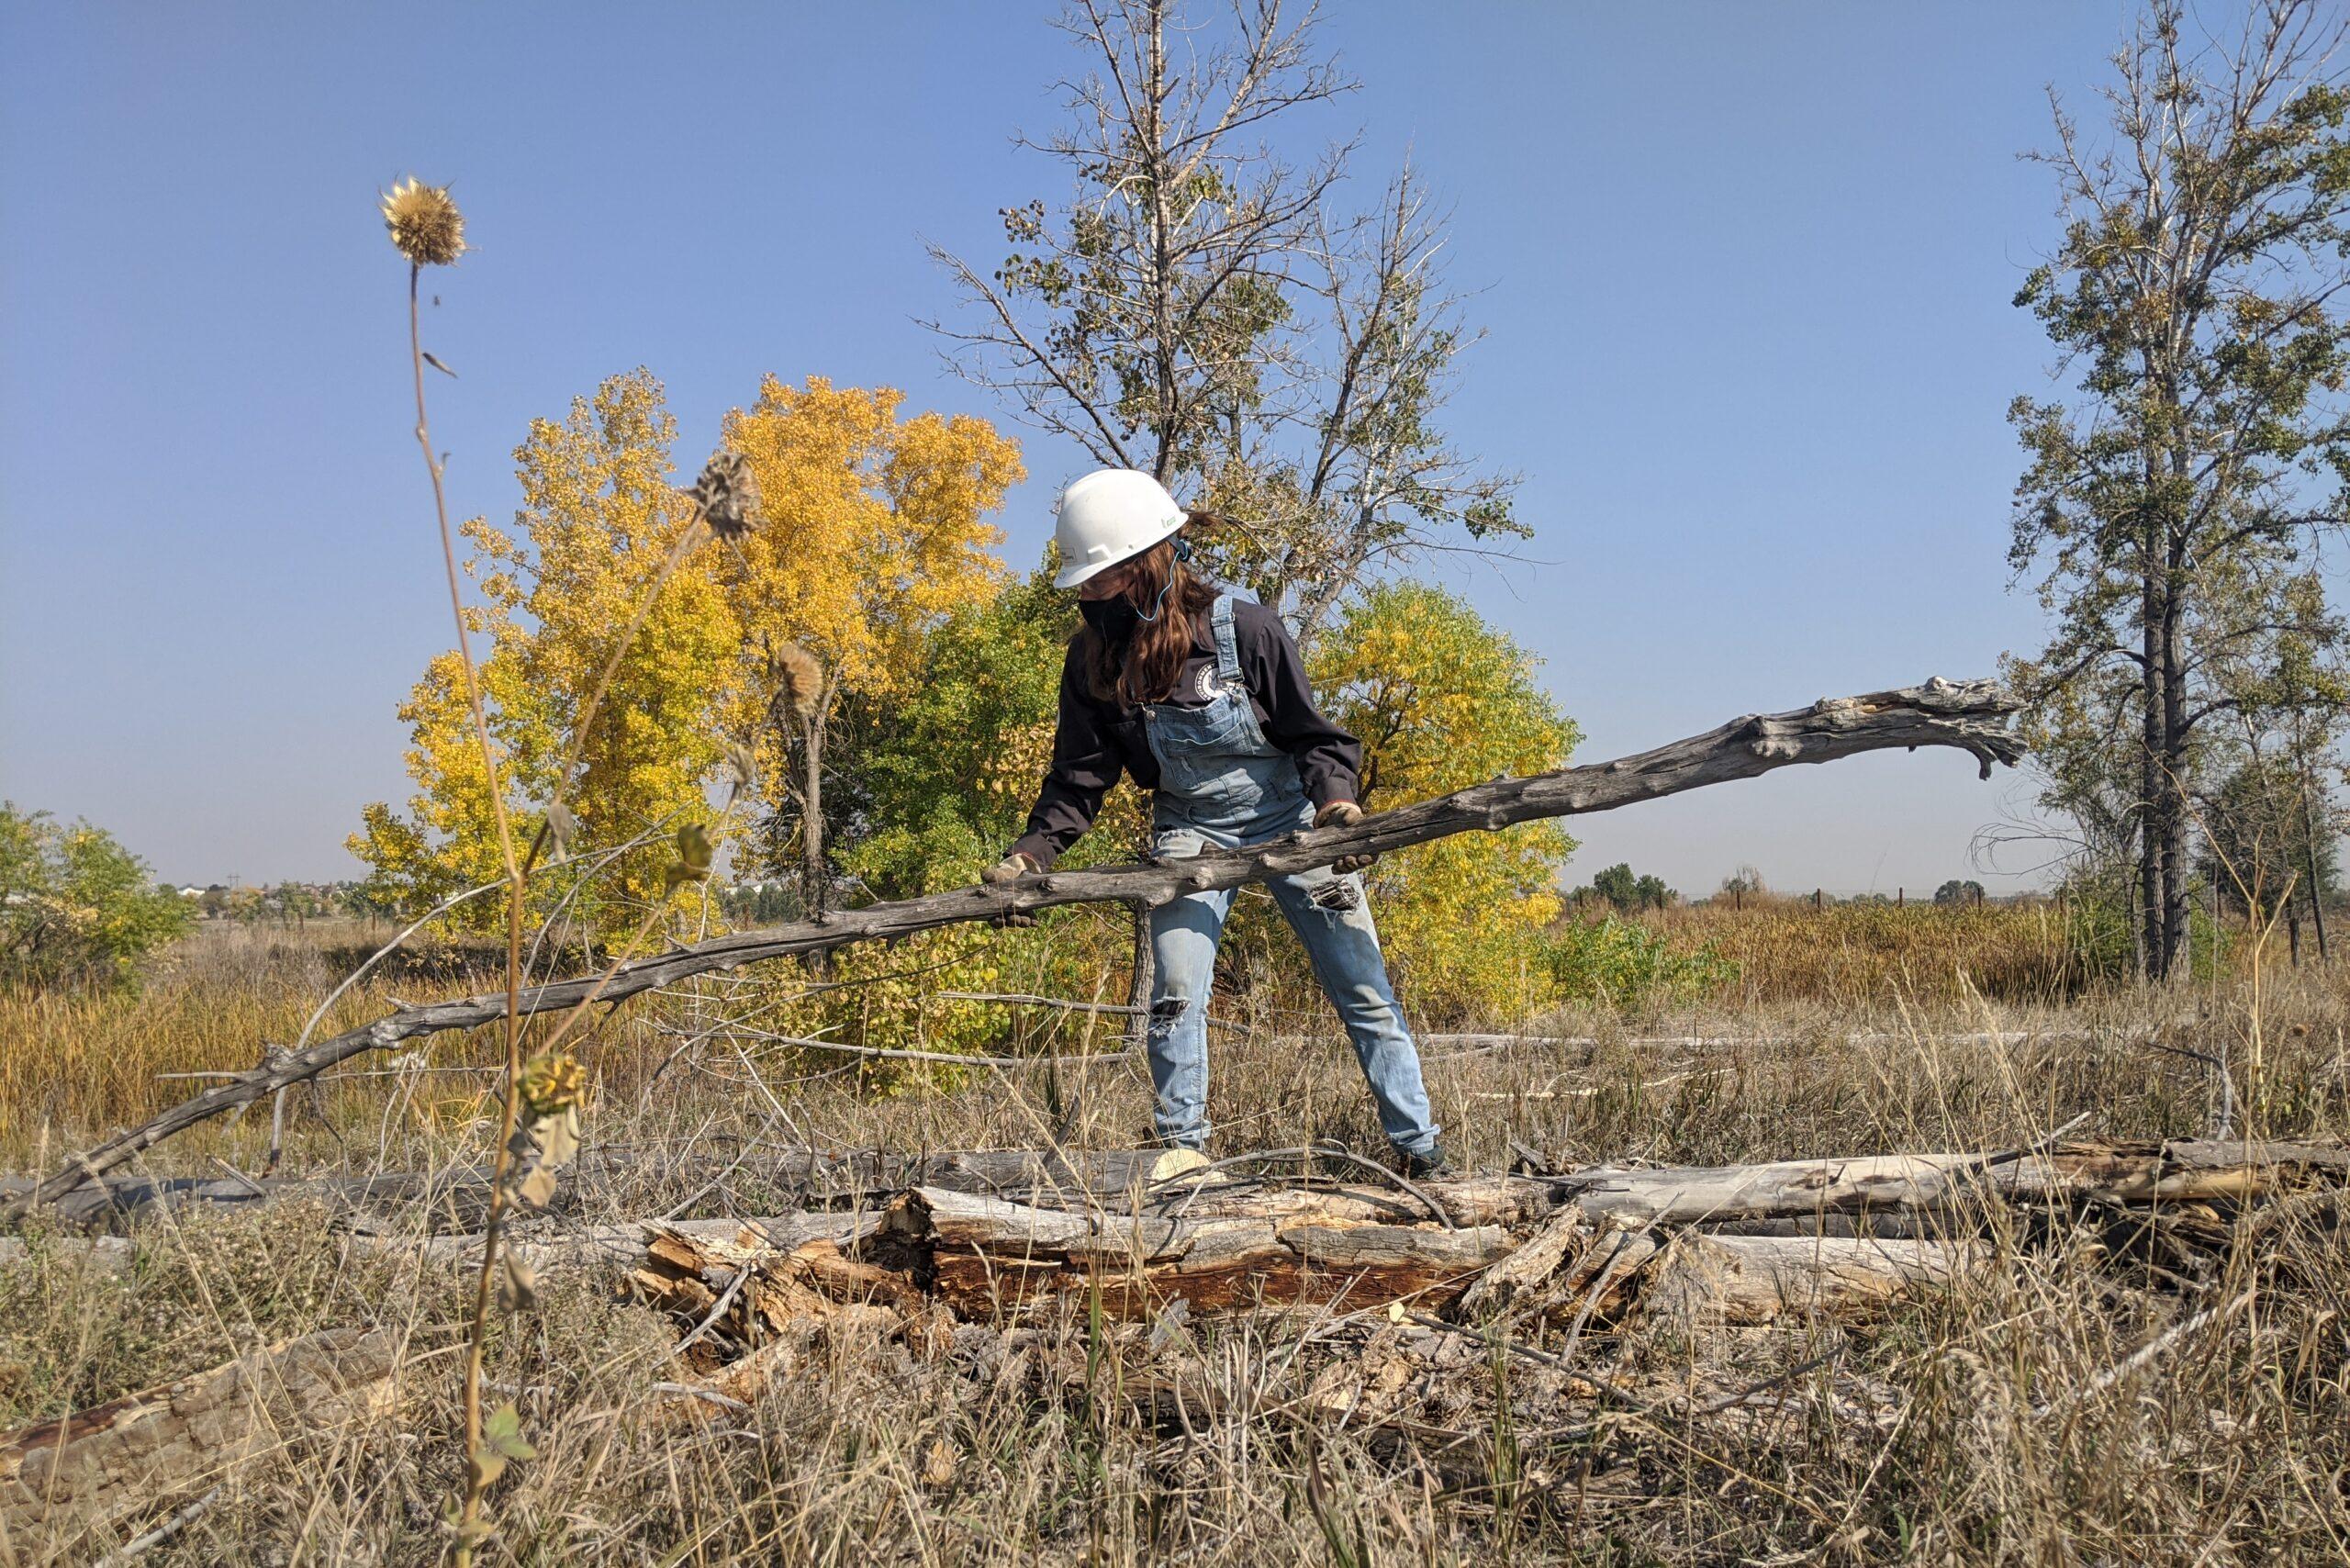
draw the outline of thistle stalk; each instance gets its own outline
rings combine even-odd
[[[430,435],[423,369],[432,361],[421,347],[420,297],[422,268],[453,263],[464,251],[463,218],[446,192],[409,178],[385,195],[382,210],[394,244],[409,262],[408,309],[417,439],[429,472],[472,729],[479,747],[504,874],[507,932],[500,1113],[466,1344],[463,1394],[467,1483],[456,1519],[454,1561],[469,1568],[475,1545],[488,1533],[483,1522],[484,1494],[513,1454],[526,1454],[508,1411],[486,1423],[481,1396],[487,1327],[504,1258],[502,1227],[514,1202],[543,1199],[514,1191],[517,1137],[526,1096],[522,1040],[523,922],[529,881],[580,766],[586,736],[627,649],[632,644],[666,582],[704,536],[738,539],[747,529],[757,494],[747,463],[739,454],[718,454],[688,493],[696,509],[635,607],[578,714],[545,817],[526,853],[518,854],[498,755],[489,732],[480,675],[474,658],[446,500],[443,471]],[[691,823],[678,833],[678,863],[671,867],[664,895],[623,950],[614,969],[632,956],[665,913],[667,891],[708,874],[712,848],[708,832]],[[551,1144],[542,1144],[536,1168],[523,1185],[544,1182],[558,1159]],[[553,1031],[558,1043],[593,999],[593,992]],[[722,836],[741,791],[737,787],[719,822]]]
[[[483,1228],[484,1245],[469,1325],[462,1387],[468,1481],[458,1520],[455,1559],[460,1568],[469,1568],[487,1478],[482,1452],[483,1428],[481,1389],[487,1321],[498,1265],[513,1136],[520,1113],[521,935],[527,877],[516,852],[501,785],[498,760],[489,734],[479,678],[471,654],[453,535],[448,521],[442,466],[430,441],[419,300],[422,263],[412,259],[408,294],[411,358],[417,415],[416,434],[430,474],[461,664],[476,741],[482,753],[487,791],[506,875],[507,908],[506,1004],[502,1023],[504,1050],[499,1134],[494,1145],[492,1175]]]
[[[444,190],[408,179],[386,195],[382,209],[395,245],[409,261],[408,311],[417,439],[430,476],[462,671],[474,733],[482,756],[487,790],[505,873],[507,927],[500,1132],[493,1151],[492,1182],[484,1224],[484,1249],[469,1327],[463,1387],[467,1484],[457,1524],[455,1562],[468,1568],[480,1524],[482,1495],[491,1472],[484,1465],[481,1381],[489,1306],[498,1263],[512,1137],[520,1109],[521,933],[527,876],[516,849],[504,797],[498,758],[488,730],[480,678],[473,655],[446,501],[443,468],[431,440],[424,379],[426,358],[420,342],[420,281],[423,266],[453,263],[464,251],[462,216]]]

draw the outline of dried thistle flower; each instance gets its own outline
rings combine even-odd
[[[775,672],[785,705],[804,722],[812,720],[822,698],[822,671],[814,655],[797,643],[788,643],[774,656]]]
[[[395,247],[417,267],[453,263],[465,251],[463,217],[445,186],[426,186],[412,176],[398,183],[381,196],[380,207]]]
[[[709,460],[695,485],[686,492],[714,535],[726,540],[739,539],[749,533],[758,498],[755,476],[747,459],[739,451],[721,450]]]

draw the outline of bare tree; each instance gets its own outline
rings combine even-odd
[[[1348,94],[1354,84],[1311,46],[1318,12],[1270,0],[1237,0],[1222,27],[1193,25],[1172,0],[1079,0],[1058,24],[1088,55],[1089,73],[1062,82],[1070,122],[1047,139],[1020,142],[1065,164],[1075,183],[1065,208],[1036,199],[1001,212],[1011,253],[992,273],[933,245],[971,308],[961,325],[930,324],[952,343],[950,361],[1038,427],[1074,441],[1098,463],[1150,471],[1192,505],[1235,516],[1245,526],[1212,542],[1219,568],[1288,612],[1301,636],[1311,637],[1352,587],[1394,560],[1427,548],[1491,549],[1527,532],[1511,512],[1512,476],[1486,471],[1453,447],[1437,423],[1460,350],[1475,339],[1443,277],[1444,222],[1414,171],[1399,171],[1372,211],[1347,213],[1335,198],[1357,144],[1343,141],[1301,164],[1285,159],[1267,138]]]

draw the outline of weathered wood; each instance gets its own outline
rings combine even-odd
[[[1693,1321],[1751,1326],[1802,1316],[1852,1319],[1876,1316],[1897,1302],[1948,1287],[1982,1265],[1985,1254],[1979,1247],[1943,1241],[1824,1238],[1724,1237],[1690,1233],[1679,1237],[1643,1270],[1638,1295],[1641,1312]]]
[[[2022,749],[2009,722],[2020,704],[1993,681],[1934,681],[1919,686],[1818,702],[1786,713],[1742,716],[1709,732],[1614,761],[1488,783],[1364,819],[1353,827],[1310,830],[1246,851],[1217,851],[1184,860],[1060,871],[833,913],[793,924],[729,935],[623,963],[609,976],[587,976],[524,989],[518,1002],[524,1014],[565,1009],[591,1000],[611,1004],[662,986],[766,960],[1078,903],[1112,902],[1155,907],[1193,891],[1227,889],[1316,868],[1346,856],[1389,853],[1466,831],[1496,830],[1522,822],[1602,811],[1803,763],[1816,763],[1886,749],[1950,745],[1975,756],[1986,778],[1995,762],[2014,763]],[[285,1053],[77,1156],[32,1191],[11,1201],[8,1213],[51,1202],[182,1130],[308,1079],[351,1057],[439,1032],[483,1026],[505,1016],[506,996],[497,993],[407,1008],[298,1051]]]
[[[153,1506],[300,1434],[324,1432],[352,1419],[391,1407],[404,1338],[390,1329],[338,1328],[267,1347],[209,1372],[0,1436],[0,1539],[19,1540],[80,1529]]]
[[[1343,1195],[1290,1193],[1260,1213],[1174,1217],[1041,1210],[1002,1200],[923,1188],[905,1195],[890,1210],[883,1232],[924,1251],[932,1287],[944,1304],[964,1316],[1020,1313],[1067,1300],[1099,1301],[1105,1315],[1128,1319],[1152,1316],[1178,1297],[1203,1315],[1298,1303],[1337,1303],[1351,1310],[1409,1296],[1433,1305],[1447,1302],[1513,1247],[1509,1232],[1498,1225],[1443,1228],[1355,1218],[1360,1200]]]
[[[1887,1209],[1939,1208],[1986,1196],[2015,1201],[2100,1197],[2127,1202],[2250,1196],[2313,1179],[2341,1180],[2350,1169],[2350,1150],[2322,1146],[2176,1140],[2169,1143],[2080,1143],[2016,1158],[1951,1153],[1907,1154],[1803,1159],[1740,1166],[1628,1170],[1592,1167],[1552,1179],[1560,1193],[1580,1204],[1587,1214],[1632,1221],[1688,1224]]]
[[[1461,1304],[1464,1313],[1482,1314],[1508,1305],[1520,1296],[1540,1290],[1590,1243],[1591,1225],[1579,1204],[1570,1203],[1560,1209],[1528,1238],[1484,1273],[1465,1292]]]

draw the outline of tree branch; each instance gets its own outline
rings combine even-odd
[[[1182,860],[1059,871],[834,913],[791,924],[733,934],[621,964],[606,974],[548,983],[523,991],[514,1003],[521,1015],[576,1007],[589,999],[610,1003],[686,979],[768,960],[1067,905],[1102,902],[1157,907],[1193,892],[1227,889],[1309,870],[1347,856],[1393,852],[1463,832],[1607,810],[1783,767],[1896,748],[1950,745],[1975,756],[1986,778],[1994,763],[2014,764],[2024,749],[2009,725],[2019,702],[1994,681],[1949,682],[1937,678],[1919,686],[1818,702],[1793,711],[1741,717],[1704,734],[1617,760],[1488,783],[1367,818],[1352,828],[1310,830],[1246,851],[1218,851]],[[352,1057],[423,1036],[498,1022],[509,1005],[503,993],[407,1007],[357,1029],[274,1058],[69,1159],[64,1168],[9,1204],[10,1215],[58,1199],[183,1130],[315,1075]]]

